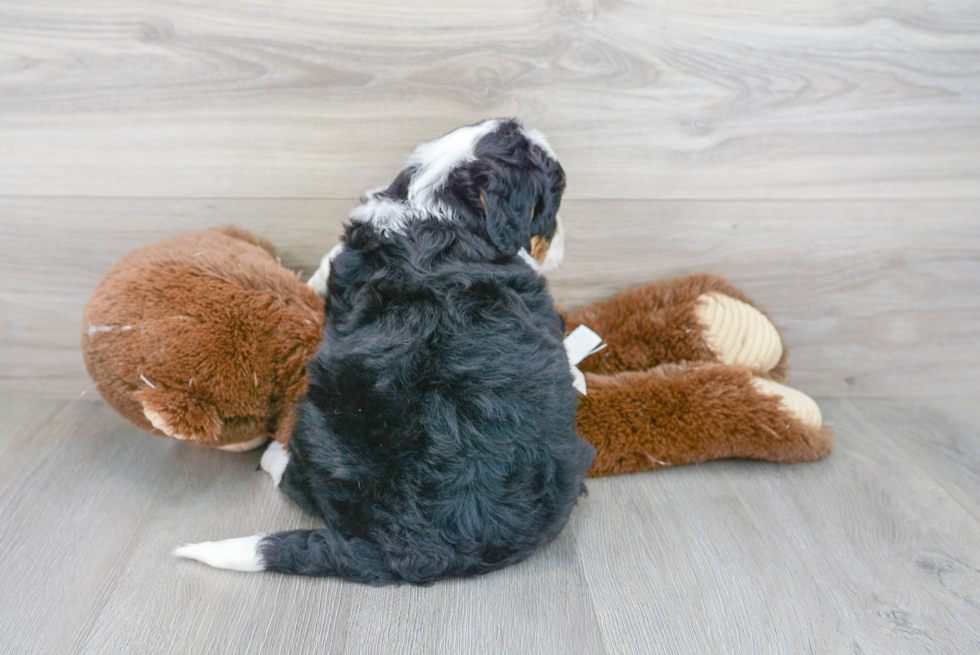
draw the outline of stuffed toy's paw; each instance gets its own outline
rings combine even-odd
[[[777,462],[808,462],[826,457],[833,448],[832,430],[822,425],[819,409],[814,401],[801,392],[758,375],[750,369],[715,363],[663,364],[642,372],[625,372],[609,375],[586,373],[588,394],[580,397],[576,418],[579,433],[595,445],[596,454],[589,476],[613,475],[732,457],[758,459]]]
[[[147,387],[135,393],[134,397],[142,406],[143,414],[153,427],[168,436],[177,440],[209,442],[217,438],[223,426],[223,422],[215,406],[200,397],[180,391]]]
[[[692,275],[630,289],[609,299],[584,306],[568,313],[566,323],[569,331],[583,324],[602,336],[608,347],[584,360],[578,367],[584,372],[609,374],[626,371],[644,371],[665,363],[692,362],[715,362],[746,367],[777,380],[784,379],[786,371],[786,350],[776,327],[742,292],[722,278],[709,275]]]
[[[776,368],[783,356],[783,344],[778,331],[771,321],[754,306],[719,291],[711,291],[698,296],[694,312],[698,322],[702,326],[701,337],[720,363],[736,365],[767,373]]]
[[[751,383],[759,393],[765,396],[778,398],[782,409],[804,425],[820,429],[823,423],[821,410],[814,400],[802,392],[774,381],[764,378],[754,376]]]

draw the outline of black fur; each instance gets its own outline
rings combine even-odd
[[[563,346],[563,321],[553,306],[545,281],[514,253],[535,231],[550,237],[564,180],[559,165],[518,135],[501,129],[480,142],[477,160],[453,172],[440,200],[454,208],[458,221],[414,217],[401,232],[378,232],[369,222],[347,225],[343,249],[331,268],[323,344],[309,366],[310,390],[302,403],[281,488],[326,522],[323,529],[284,532],[264,538],[259,549],[267,570],[306,575],[329,575],[372,584],[403,582],[426,584],[445,577],[481,574],[523,560],[561,531],[580,492],[593,456],[592,446],[576,435],[574,417],[577,400]],[[385,192],[404,199],[411,171]]]

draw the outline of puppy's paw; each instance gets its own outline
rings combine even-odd
[[[263,454],[260,464],[261,468],[269,474],[277,487],[280,483],[285,469],[289,462],[290,458],[289,454],[278,441],[273,441]]]
[[[320,267],[311,277],[306,284],[315,291],[319,295],[325,298],[327,293],[327,283],[333,259],[339,254],[343,247],[343,244],[338,244],[327,253],[321,260]]]

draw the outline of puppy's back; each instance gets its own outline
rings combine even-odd
[[[574,424],[575,395],[561,339],[563,327],[542,279],[519,261],[508,264],[480,263],[481,247],[451,225],[425,225],[423,233],[398,236],[360,251],[356,245],[336,260],[331,294],[350,306],[329,314],[324,342],[310,369],[311,386],[293,441],[294,454],[303,461],[282,485],[314,506],[333,508],[339,530],[380,545],[382,556],[391,562],[399,579],[426,581],[410,568],[418,558],[445,562],[438,576],[475,574],[522,559],[559,532],[582,488],[581,480],[591,461],[591,446],[576,436]]]

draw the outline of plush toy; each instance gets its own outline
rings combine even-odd
[[[269,243],[238,229],[223,228],[189,234],[134,250],[111,267],[85,309],[82,340],[85,361],[102,397],[139,428],[203,446],[237,450],[255,448],[270,436],[286,444],[294,424],[293,411],[306,388],[305,365],[320,341],[324,304],[317,294],[279,264]],[[615,475],[727,457],[740,457],[782,462],[803,462],[824,458],[834,447],[830,430],[822,425],[819,409],[809,397],[784,385],[786,352],[776,327],[742,293],[722,279],[704,274],[639,287],[566,314],[568,330],[584,324],[603,338],[607,346],[580,362],[586,384],[576,415],[580,434],[597,447],[591,476]]]
[[[579,308],[567,314],[567,330],[584,324],[603,337],[609,346],[584,359],[578,367],[585,372],[587,393],[581,397],[576,416],[579,434],[593,443],[597,451],[589,476],[613,475],[730,457],[749,458],[780,462],[808,462],[826,457],[833,448],[832,430],[822,425],[821,411],[811,398],[781,383],[787,371],[786,352],[779,333],[768,317],[726,280],[711,275],[695,275],[627,290],[610,299]]]
[[[322,299],[279,263],[271,245],[254,235],[231,227],[186,234],[136,249],[117,261],[102,279],[83,313],[82,348],[87,368],[102,397],[125,418],[143,430],[200,445],[231,450],[246,450],[263,444],[270,434],[285,443],[293,428],[293,411],[306,389],[305,362],[315,353],[322,331],[324,308]]]

